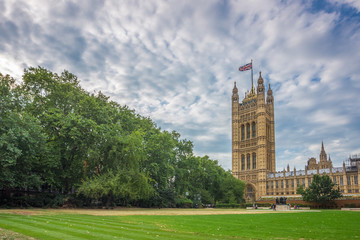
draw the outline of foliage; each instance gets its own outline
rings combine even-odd
[[[303,196],[303,200],[306,201],[311,202],[315,202],[320,204],[325,207],[325,204],[334,200],[341,197],[342,195],[338,187],[336,190],[335,184],[334,184],[328,175],[323,175],[323,176],[315,174],[312,181],[308,188],[304,189],[302,185],[297,189],[297,194],[301,194]]]
[[[170,207],[220,203],[242,203],[244,184],[222,168],[217,161],[212,160],[207,156],[201,157],[193,155],[193,142],[181,138],[180,134],[174,131],[162,131],[151,119],[138,115],[135,111],[110,100],[107,96],[100,92],[91,94],[81,88],[78,78],[67,71],[58,74],[41,67],[25,69],[21,84],[17,84],[15,80],[9,76],[0,76],[0,190],[5,190],[5,197],[9,199],[11,191],[19,190],[24,191],[56,193],[72,198],[72,202],[98,205],[115,206],[113,205],[153,207]],[[78,199],[73,199],[75,192]],[[30,206],[37,205],[30,202]]]
[[[96,200],[103,199],[106,201],[106,206],[108,206],[115,201],[113,200],[118,198],[118,201],[122,201],[122,205],[126,205],[131,202],[141,199],[145,200],[150,198],[153,194],[154,190],[150,183],[152,181],[141,173],[132,171],[118,170],[115,174],[111,171],[99,176],[96,176],[92,179],[84,182],[79,189],[79,193],[92,198]]]
[[[0,140],[0,188],[23,188],[27,187],[34,188],[39,188],[46,182],[51,182],[53,175],[45,170],[53,167],[51,160],[47,158],[46,136],[42,132],[42,128],[40,122],[34,116],[23,110],[28,101],[26,95],[22,93],[19,88],[15,84],[15,80],[7,76],[0,75]]]
[[[241,203],[243,204],[231,203],[218,203],[217,205],[216,203],[216,208],[245,208],[245,204]]]

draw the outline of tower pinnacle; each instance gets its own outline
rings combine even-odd
[[[272,90],[269,82],[269,87],[267,93],[267,103],[269,104],[273,103],[273,99]]]

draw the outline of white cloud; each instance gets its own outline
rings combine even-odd
[[[342,4],[346,4],[358,10],[356,11],[359,12],[360,12],[360,2],[357,0],[329,0],[330,2],[335,3],[340,5]]]
[[[128,105],[139,113],[150,117],[167,128],[179,130],[183,137],[194,141],[195,152],[217,158],[223,166],[231,168],[231,97],[233,82],[237,81],[240,97],[250,86],[249,72],[241,73],[237,71],[238,66],[254,59],[254,71],[255,83],[260,69],[266,82],[271,82],[275,100],[275,107],[278,168],[286,167],[287,163],[302,168],[308,157],[314,154],[315,148],[323,139],[331,148],[332,160],[339,163],[350,153],[356,152],[360,129],[357,122],[360,116],[360,104],[356,101],[360,87],[360,70],[358,66],[360,59],[360,37],[358,22],[340,12],[339,1],[333,0],[334,12],[321,9],[311,9],[311,3],[305,4],[301,1],[193,1],[87,1],[80,4],[75,1],[5,1],[0,21],[0,72],[20,78],[24,67],[42,65],[57,73],[66,69],[79,76],[82,86],[89,91],[101,91],[119,103]],[[347,4],[359,9],[357,1],[348,0]]]

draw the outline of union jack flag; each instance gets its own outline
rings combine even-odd
[[[252,68],[252,63],[249,63],[244,65],[240,67],[239,66],[239,71],[245,71],[253,69]]]

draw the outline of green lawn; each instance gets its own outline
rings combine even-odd
[[[0,213],[0,228],[9,230],[38,239],[246,239],[250,238],[261,239],[297,239],[301,238],[310,239],[355,239],[360,238],[360,212],[334,211],[325,211],[303,212],[296,211],[289,213],[248,214],[172,216],[95,216],[91,215],[58,213],[42,215],[18,215],[6,213]]]

